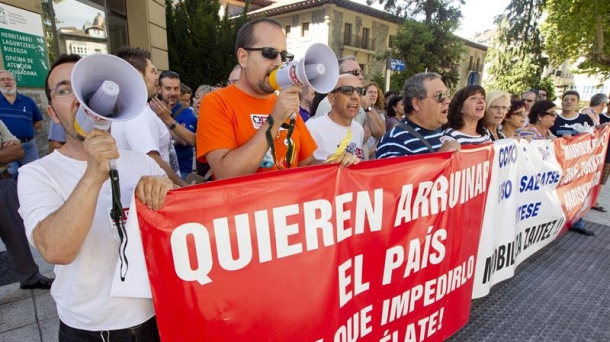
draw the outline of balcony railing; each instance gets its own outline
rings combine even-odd
[[[375,50],[375,44],[373,39],[364,39],[359,36],[355,35],[353,35],[346,37],[344,35],[344,43],[343,41],[344,46],[348,46],[367,50]]]

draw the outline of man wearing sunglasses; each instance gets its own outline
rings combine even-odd
[[[374,111],[366,112],[362,106],[354,120],[362,126],[370,119],[372,124],[370,124],[371,133],[376,139],[380,139],[385,132],[385,124]],[[356,77],[361,81],[365,79],[361,68],[355,57],[351,55],[338,59],[339,67],[339,71],[341,75],[349,74]],[[329,113],[331,109],[331,105],[328,97],[321,101],[317,108],[314,118],[319,118]],[[368,153],[365,153],[365,159],[368,159]]]
[[[439,74],[435,73],[420,73],[413,76],[406,81],[403,90],[403,99],[406,115],[403,123],[396,126],[386,133],[381,139],[376,150],[376,155],[378,159],[409,155],[414,155],[435,152],[459,151],[460,144],[456,141],[446,141],[442,143],[440,139],[442,134],[441,126],[447,122],[448,109],[450,101],[450,95]]]
[[[357,163],[364,158],[363,148],[364,134],[364,128],[354,120],[361,106],[361,99],[365,92],[361,82],[356,76],[349,74],[339,75],[337,86],[327,96],[331,104],[331,110],[328,114],[318,118],[309,120],[306,124],[318,147],[313,156],[319,163],[338,162],[346,166]]]
[[[275,90],[269,82],[270,73],[293,56],[286,51],[286,40],[282,24],[273,18],[259,18],[245,24],[239,31],[236,44],[236,53],[242,72],[238,82],[231,86],[223,88],[209,94],[202,100],[197,133],[197,157],[199,161],[208,163],[216,179],[222,179],[255,173],[308,165],[313,162],[313,153],[317,147],[299,114],[299,93],[302,87],[294,86],[283,88],[278,96],[274,95]],[[293,115],[297,115],[291,125],[289,118]]]

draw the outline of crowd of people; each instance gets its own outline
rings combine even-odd
[[[388,158],[426,153],[459,151],[461,145],[486,143],[500,139],[536,139],[569,138],[581,132],[575,124],[594,126],[610,123],[607,94],[596,94],[588,109],[578,112],[579,96],[574,90],[563,93],[560,113],[542,90],[529,90],[516,99],[507,92],[471,85],[458,90],[453,97],[438,73],[420,73],[409,78],[400,92],[383,92],[377,83],[363,83],[364,75],[354,55],[338,59],[340,76],[329,94],[319,94],[310,86],[289,86],[277,91],[269,81],[270,73],[292,57],[286,50],[286,37],[279,22],[270,18],[262,18],[246,23],[239,32],[236,43],[237,64],[230,74],[226,87],[199,86],[195,92],[180,82],[180,75],[172,71],[158,72],[147,50],[131,47],[123,47],[115,54],[130,63],[140,74],[147,88],[149,102],[144,111],[132,120],[113,123],[109,132],[95,129],[84,135],[73,129],[78,103],[71,86],[71,73],[80,56],[63,54],[55,61],[46,79],[47,113],[53,120],[48,138],[51,154],[39,159],[32,138],[43,117],[31,100],[17,93],[14,78],[9,72],[0,71],[0,185],[2,218],[0,232],[13,260],[22,288],[50,288],[60,316],[60,341],[127,341],[159,341],[152,301],[148,299],[110,297],[110,289],[119,251],[119,238],[109,214],[113,192],[109,180],[109,161],[115,158],[121,174],[120,188],[125,204],[132,193],[152,210],[162,208],[169,189],[190,185],[193,174],[200,181],[223,179],[257,173],[328,163],[348,167],[364,160]],[[29,253],[28,240],[55,269],[56,280],[41,276]],[[586,235],[594,235],[579,222],[571,229]],[[602,181],[604,185],[610,172],[610,160],[607,156]],[[605,208],[596,205],[595,209],[606,212]]]

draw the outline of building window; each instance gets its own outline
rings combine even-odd
[[[54,14],[53,18],[50,14],[45,22],[45,29],[48,35],[47,46],[51,64],[57,55],[67,53],[76,53],[82,56],[95,53],[112,53],[122,46],[129,44],[128,37],[126,9],[126,0],[97,0],[93,1],[65,0],[58,2],[43,0],[43,11]]]
[[[291,27],[292,26],[288,25],[284,27],[286,28],[285,29],[286,37],[288,37],[290,32],[291,32]]]
[[[352,25],[352,24],[349,23],[345,23],[344,30],[344,36],[343,43],[344,45],[351,46]]]
[[[302,25],[301,36],[304,37],[309,36],[309,22],[303,22]]]
[[[389,48],[391,48],[395,47],[395,42],[396,36],[394,35],[390,35],[389,38]]]
[[[364,49],[370,49],[372,46],[371,42],[369,42],[369,28],[363,28],[362,39],[362,43],[361,47]]]
[[[473,56],[470,56],[468,69],[471,70],[473,70],[473,66],[474,58]]]
[[[483,70],[480,70],[480,58],[477,57],[476,65],[476,69],[475,70],[480,72]]]

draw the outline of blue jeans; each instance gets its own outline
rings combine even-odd
[[[582,219],[583,218],[581,218],[572,225],[571,228],[576,229],[584,229],[584,223]]]
[[[22,166],[35,160],[39,159],[39,154],[35,138],[29,141],[21,144],[25,154],[24,158],[20,160],[11,163],[8,169],[15,179],[17,179],[18,173],[18,168]]]

